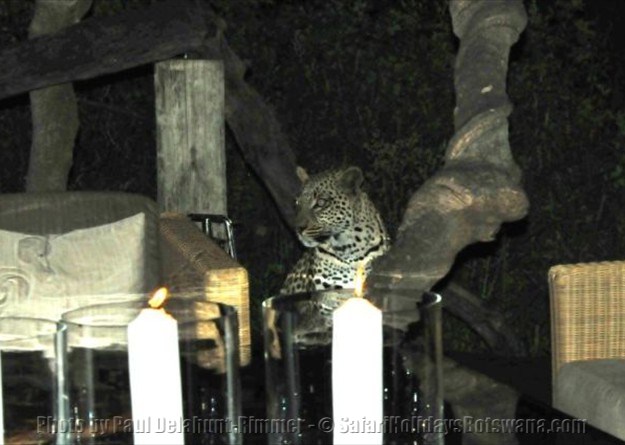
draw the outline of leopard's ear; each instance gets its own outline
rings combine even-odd
[[[296,173],[302,184],[302,185],[306,183],[309,179],[309,175],[308,174],[304,168],[300,166],[297,166],[296,169]]]
[[[339,183],[347,192],[355,195],[359,193],[364,179],[363,173],[359,167],[351,166],[344,170],[341,174],[339,181]]]

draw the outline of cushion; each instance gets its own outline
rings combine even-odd
[[[144,291],[149,292],[159,284],[159,211],[155,201],[145,196],[123,192],[97,191],[76,191],[64,192],[40,192],[0,194],[0,229],[9,231],[39,235],[60,234],[70,232],[74,230],[91,228],[96,226],[113,223],[137,214],[142,213],[146,215],[144,254],[143,258],[145,275]]]
[[[585,419],[593,426],[625,441],[625,359],[602,359],[598,360],[575,361],[564,364],[556,376],[554,388],[554,400],[556,408],[576,418]]]
[[[146,216],[142,213],[112,223],[61,234],[40,235],[0,230],[0,316],[26,316],[56,319],[67,310],[104,301],[122,300],[145,291],[144,251]]]

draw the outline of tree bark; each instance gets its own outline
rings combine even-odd
[[[26,179],[26,191],[60,191],[66,189],[69,172],[71,168],[74,143],[79,127],[78,109],[72,83],[53,86],[30,92],[31,110],[33,129],[28,171]],[[29,29],[29,37],[34,38],[48,34],[53,34],[79,21],[91,6],[91,0],[37,0],[35,8],[35,13]]]
[[[493,240],[502,223],[517,220],[527,215],[528,201],[521,185],[521,172],[512,157],[509,145],[507,118],[512,109],[505,90],[509,51],[526,25],[526,16],[522,0],[450,0],[450,9],[454,31],[461,41],[455,69],[455,84],[457,103],[454,113],[455,133],[447,149],[444,167],[426,182],[411,198],[399,229],[397,239],[390,251],[376,263],[368,280],[368,286],[412,289],[417,292],[427,290],[448,273],[458,252],[469,244]]]

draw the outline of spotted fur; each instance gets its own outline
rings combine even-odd
[[[297,213],[295,222],[298,238],[308,249],[296,264],[286,279],[281,290],[282,295],[307,291],[346,288],[353,288],[357,270],[362,264],[368,274],[372,261],[387,251],[389,247],[389,239],[381,217],[366,194],[361,188],[363,181],[362,171],[355,166],[344,169],[327,171],[310,177],[302,169],[298,170],[298,174],[304,185],[296,203]]]

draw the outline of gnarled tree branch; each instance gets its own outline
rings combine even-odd
[[[454,116],[456,132],[447,149],[444,167],[426,182],[411,198],[399,229],[397,239],[391,250],[376,263],[368,282],[370,286],[427,290],[448,273],[459,251],[472,243],[492,240],[502,223],[521,219],[528,211],[528,201],[522,188],[520,171],[513,159],[509,147],[507,118],[512,109],[505,90],[509,50],[527,23],[522,1],[497,0],[493,1],[451,0],[450,5],[454,31],[461,41],[455,69],[455,85],[457,100]]]
[[[444,307],[452,314],[467,323],[486,343],[491,349],[501,355],[510,356],[522,356],[526,354],[526,349],[524,345],[510,327],[501,313],[485,306],[483,300],[456,283],[451,282],[442,290]]]

